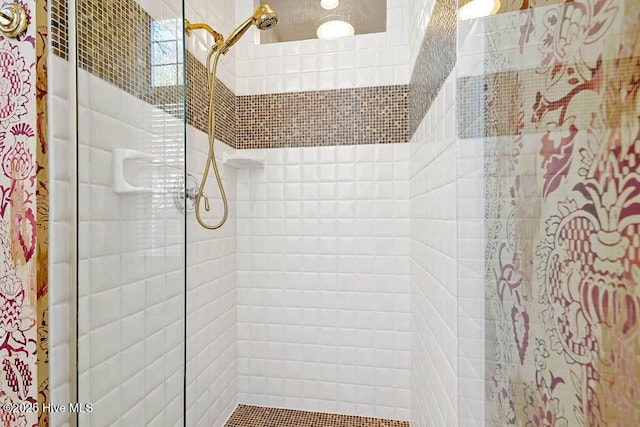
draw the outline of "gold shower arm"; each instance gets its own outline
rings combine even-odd
[[[219,33],[212,28],[212,27],[205,23],[199,23],[193,24],[189,22],[189,21],[185,19],[185,33],[187,36],[191,36],[193,31],[196,30],[203,29],[213,36],[216,46],[220,47],[220,46],[224,44],[224,37]]]

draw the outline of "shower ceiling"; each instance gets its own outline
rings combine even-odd
[[[330,20],[343,20],[348,22],[355,28],[355,34],[386,32],[386,22],[387,4],[386,0],[340,0],[338,7],[331,10],[326,10],[321,7],[320,0],[266,0],[259,3],[268,3],[279,15],[279,24],[271,34],[260,34],[262,44],[268,43],[312,39],[317,39],[316,29],[319,25]]]

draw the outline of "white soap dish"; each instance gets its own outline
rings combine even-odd
[[[264,159],[253,156],[242,154],[237,153],[232,155],[225,153],[223,156],[223,164],[227,165],[234,168],[264,168]]]

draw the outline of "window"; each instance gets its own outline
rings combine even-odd
[[[176,36],[177,32],[181,27],[176,19],[160,21],[152,21],[151,26],[151,83],[152,87],[170,86],[182,85],[183,77],[183,46],[182,39]]]

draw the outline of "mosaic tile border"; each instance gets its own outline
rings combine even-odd
[[[488,76],[482,75],[477,76],[465,76],[456,78],[456,133],[458,137],[462,139],[483,137],[485,133],[486,113],[484,109],[485,103],[485,80],[489,80]]]
[[[288,93],[237,97],[219,80],[216,86],[216,137],[230,146],[240,148],[273,148],[280,147],[396,143],[409,142],[409,87],[405,85]],[[176,115],[184,114],[182,86],[151,87],[151,37],[150,30],[152,18],[134,1],[119,2],[116,8],[98,0],[78,0],[78,61],[80,67],[144,101]],[[187,123],[204,132],[208,129],[207,70],[191,53],[186,53],[186,70],[190,83],[187,87]],[[66,0],[56,0],[52,10],[53,38],[61,40],[53,46],[54,54],[66,59],[68,55],[66,40],[67,19]],[[107,31],[115,27],[118,31]]]
[[[216,137],[230,146],[240,148],[263,148],[408,142],[408,85],[403,85],[246,96],[239,97],[218,80],[216,87]],[[121,1],[116,6],[97,0],[78,0],[78,60],[80,68],[155,106],[176,115],[184,114],[182,85],[154,88],[151,83],[151,37],[150,30],[152,18],[134,1]],[[204,132],[208,129],[207,69],[191,53],[186,52],[186,71],[190,83],[187,87],[187,123]],[[66,0],[56,0],[57,4],[53,18],[57,24],[53,28],[54,36],[66,41],[66,10]],[[54,54],[66,59],[68,54],[65,42],[54,48]],[[107,31],[115,27],[118,31]]]
[[[523,98],[531,98],[544,92],[546,83],[540,81],[540,73],[539,69],[525,69],[491,73],[480,75],[459,77],[456,82],[457,88],[456,99],[456,123],[458,139],[485,138],[522,135],[533,135],[541,133],[537,121],[539,112],[534,109],[535,101],[531,102],[530,106],[522,111],[521,104]],[[623,74],[630,75],[637,69],[637,65],[640,61],[639,57],[632,57],[636,62],[628,62],[617,60],[602,60],[600,65],[596,62],[587,63],[589,67],[606,69],[617,66]],[[588,116],[592,107],[589,103],[585,102],[572,107],[572,114],[583,116]],[[595,129],[604,130],[607,126],[603,123],[593,123]],[[510,97],[495,95],[499,92],[512,94]],[[522,121],[521,113],[525,117]]]
[[[186,85],[187,93],[187,123],[203,132],[208,133],[208,116],[209,92],[207,86],[207,69],[192,53],[186,52],[187,63],[186,67],[189,84]],[[215,94],[215,109],[216,123],[215,134],[218,139],[233,147],[237,146],[237,96],[225,85],[220,80],[216,79]]]
[[[437,0],[408,85],[242,96],[238,97],[218,80],[216,87],[216,138],[237,149],[409,142],[456,62],[456,0]],[[78,14],[87,18],[79,22],[79,60],[81,68],[168,112],[182,114],[182,87],[152,88],[150,82],[151,71],[149,61],[139,62],[136,57],[150,58],[149,28],[152,18],[134,1],[123,1],[116,7],[107,7],[107,3],[96,0],[79,0],[78,4],[88,6]],[[208,129],[206,69],[193,55],[186,52],[186,71],[191,84],[187,86],[187,123],[204,132]],[[51,0],[52,48],[55,55],[68,60],[68,17],[67,0]],[[471,77],[457,84],[462,91],[456,97],[478,98],[481,103],[482,83]],[[481,130],[473,128],[472,118],[458,125],[458,134],[464,137],[478,136]],[[114,27],[105,23],[106,18],[118,22],[119,31],[125,26],[130,26],[123,36],[96,30]],[[515,2],[500,13],[521,9],[523,2]],[[564,0],[538,0],[533,7],[557,3]]]
[[[409,138],[411,138],[422,121],[442,86],[456,64],[456,0],[436,0],[432,12],[411,77],[409,85]]]
[[[133,1],[122,1],[114,6],[112,2],[106,2],[98,0],[78,0],[78,63],[80,68],[104,80],[150,104],[178,117],[184,115],[184,89],[182,85],[153,87],[152,79],[151,51],[152,47],[151,32],[153,19],[143,8]],[[186,116],[189,124],[204,132],[208,131],[208,105],[207,74],[206,67],[198,61],[195,56],[188,52],[185,56],[186,62],[186,71],[191,84],[187,86]],[[236,138],[236,98],[232,91],[217,79],[216,90],[216,138],[235,148]],[[66,59],[65,50],[54,47],[54,54]],[[66,18],[59,14],[55,19],[64,22]],[[66,24],[57,27],[66,29]],[[64,8],[58,8],[58,13]]]
[[[51,9],[50,13],[51,39],[51,46],[54,54],[63,59],[68,60],[68,50],[69,46],[68,39],[68,24],[69,20],[68,11],[68,0],[51,0],[50,5]]]
[[[404,85],[374,87],[243,96],[238,97],[238,138],[237,147],[243,149],[338,145],[351,145],[408,142],[408,86]]]
[[[335,414],[256,406],[239,404],[223,427],[410,427],[409,421],[403,421]]]

